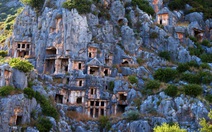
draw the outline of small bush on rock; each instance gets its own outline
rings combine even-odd
[[[205,99],[211,103],[212,103],[212,95],[211,94],[207,94],[205,97]]]
[[[185,94],[191,96],[195,97],[202,94],[202,87],[199,85],[194,84],[191,84],[184,86],[184,90]]]
[[[0,56],[4,57],[7,56],[8,52],[3,50],[0,50]]]
[[[34,97],[35,97],[35,93],[32,88],[25,88],[24,90],[24,94],[27,95],[28,98],[31,99]]]
[[[202,61],[202,62],[211,63],[212,61],[212,54],[208,54],[204,53],[205,54],[201,54],[200,57]]]
[[[10,86],[4,86],[0,88],[0,96],[5,96],[10,95],[10,94],[14,89],[15,91],[14,87]]]
[[[156,71],[154,74],[154,78],[161,81],[166,82],[167,82],[171,81],[175,79],[177,75],[177,71],[173,69],[169,68],[161,69],[161,68],[157,70]]]
[[[209,64],[207,63],[203,63],[199,65],[201,66],[200,67],[203,69],[209,69],[210,70],[211,69]]]
[[[177,68],[177,71],[181,73],[186,71],[189,70],[189,65],[186,63],[180,63]]]
[[[52,125],[49,119],[45,118],[39,118],[38,122],[36,124],[37,129],[42,132],[49,132],[51,130],[52,126]]]
[[[34,67],[33,66],[29,61],[18,58],[12,58],[9,62],[9,64],[10,66],[19,70],[26,73],[27,72],[31,71]]]
[[[153,89],[151,90],[155,89],[158,89],[160,86],[160,82],[155,80],[151,80],[147,82],[146,85],[146,89]]]
[[[63,4],[62,6],[65,8],[69,9],[70,10],[74,8],[78,10],[77,11],[80,13],[78,14],[83,14],[88,13],[92,10],[90,9],[91,7],[92,2],[88,0],[66,0]]]
[[[201,82],[201,75],[199,74],[185,73],[184,72],[181,76],[181,80],[183,80],[189,83],[198,84],[202,83]]]
[[[165,92],[164,90],[165,94],[167,94],[168,96],[175,97],[177,95],[178,91],[178,90],[177,86],[171,85],[170,84],[167,88],[166,90],[165,88]]]
[[[168,51],[163,51],[159,53],[159,56],[162,58],[167,59],[165,60],[169,61],[171,60],[170,53]]]
[[[109,84],[109,91],[113,92],[114,86],[114,81],[110,81]]]
[[[100,116],[98,119],[100,127],[100,129],[104,129],[104,127],[107,131],[108,130],[111,128],[111,124],[109,118],[106,116]]]
[[[138,82],[138,78],[137,80],[136,76],[132,75],[128,77],[129,82],[132,84],[137,84]]]
[[[210,113],[209,111],[208,116],[210,120],[208,121],[207,122],[205,118],[200,119],[200,122],[199,123],[202,128],[200,128],[200,132],[212,132],[212,126],[211,122],[212,118],[212,112],[210,109]]]
[[[154,11],[152,7],[150,6],[148,1],[146,0],[132,0],[132,5],[135,6],[137,5],[140,9],[149,14],[153,16],[155,12]]]
[[[155,131],[153,132],[186,132],[186,130],[185,129],[181,129],[178,124],[170,125],[166,123],[164,123],[160,126],[156,126],[153,130]]]
[[[203,40],[201,44],[208,47],[212,47],[212,43],[211,45],[210,42],[207,40]]]
[[[124,114],[126,114],[126,117],[125,117],[127,121],[131,121],[138,120],[140,116],[139,112],[137,111],[129,110],[131,111],[128,111]]]
[[[150,37],[151,39],[155,39],[158,38],[158,33],[156,32],[152,32],[151,34],[150,32]]]

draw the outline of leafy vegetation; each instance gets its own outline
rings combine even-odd
[[[109,118],[110,117],[105,116],[101,116],[98,118],[100,129],[104,129],[105,127],[106,130],[110,130],[111,126],[111,124]]]
[[[139,119],[140,115],[138,111],[130,110],[131,111],[127,111],[126,114],[125,119],[128,121],[134,121]]]
[[[186,130],[185,129],[181,129],[178,124],[170,125],[166,123],[164,123],[160,126],[156,126],[153,130],[155,131],[153,132],[186,132]]]
[[[138,82],[138,78],[137,80],[136,76],[132,75],[128,77],[129,82],[132,84],[137,84]]]
[[[150,6],[148,1],[146,0],[132,0],[132,5],[134,6],[138,5],[139,8],[145,12],[153,16],[155,12],[154,11],[152,7]]]
[[[140,65],[142,65],[143,61],[142,59],[138,57],[137,59],[137,63]]]
[[[169,85],[167,88],[166,90],[165,88],[165,92],[164,90],[165,94],[167,94],[168,96],[175,97],[177,95],[178,91],[178,90],[177,86],[173,85]]]
[[[177,70],[171,69],[172,68],[167,68],[163,69],[161,68],[157,70],[156,70],[154,74],[154,78],[161,81],[166,82],[167,82],[171,81],[175,79],[177,75]]]
[[[212,47],[212,44],[207,40],[203,40],[201,44],[207,47]]]
[[[3,50],[0,50],[0,56],[4,57],[7,56],[8,52]]]
[[[50,100],[46,99],[45,96],[41,95],[40,93],[36,91],[36,92],[31,89],[32,88],[27,88],[25,89],[24,90],[24,94],[28,96],[27,97],[31,99],[31,98],[35,97],[34,98],[37,100],[38,104],[39,102],[42,108],[42,112],[44,115],[53,117],[57,120],[59,119],[59,115],[57,111],[53,105],[51,104]]]
[[[7,96],[11,94],[11,92],[15,90],[15,88],[11,86],[4,86],[0,88],[0,96]]]
[[[31,89],[33,88],[25,88],[24,90],[24,94],[27,95],[27,98],[32,99],[34,96],[35,98],[35,92]]]
[[[151,34],[150,32],[150,37],[151,39],[155,39],[159,37],[157,36],[160,35],[156,32],[152,32]]]
[[[36,124],[37,129],[42,132],[49,132],[51,130],[52,126],[52,125],[49,119],[41,117],[42,118],[39,118],[38,122]]]
[[[167,51],[163,51],[158,54],[161,58],[167,59],[165,60],[169,61],[171,60],[171,58],[170,53]]]
[[[195,97],[202,94],[202,89],[200,85],[194,84],[191,84],[184,86],[184,90],[185,94],[191,96]]]
[[[7,38],[11,36],[12,34],[13,29],[13,25],[15,21],[15,19],[20,13],[23,9],[24,8],[20,8],[16,11],[18,12],[14,15],[8,15],[6,20],[4,22],[0,22],[0,32],[2,29],[2,33],[0,35],[0,45],[4,45],[5,42]]]
[[[204,53],[200,55],[200,57],[202,61],[202,62],[211,63],[212,61],[212,54],[210,54]]]
[[[211,125],[212,117],[212,112],[211,110],[208,114],[208,116],[210,120],[208,121],[207,122],[205,118],[202,118],[199,123],[202,128],[200,128],[200,132],[211,132],[212,130],[212,123]]]
[[[207,18],[212,18],[212,4],[211,0],[173,0],[171,1],[170,1],[168,5],[171,10],[176,10],[185,9],[185,5],[188,4],[192,6],[193,8],[188,11],[187,13],[196,12],[203,12],[204,14],[204,18],[209,19]]]
[[[67,0],[63,3],[63,7],[69,9],[70,10],[74,8],[78,10],[77,11],[81,14],[85,14],[90,12],[92,10],[90,9],[91,7],[92,2],[87,0]]]
[[[114,86],[114,81],[110,81],[109,84],[109,91],[113,92]]]
[[[4,0],[0,0],[0,22],[1,22],[5,21],[8,16],[15,15],[17,13],[17,9],[21,7],[21,5],[19,4],[14,5],[16,6],[10,7],[5,4],[9,1]]]
[[[145,86],[146,86],[146,89],[158,89],[160,86],[160,82],[155,80],[151,80],[147,82]]]
[[[36,12],[40,12],[44,4],[45,0],[21,0],[21,1],[23,4],[28,5],[34,8],[35,8]]]
[[[200,83],[205,84],[210,84],[212,80],[212,74],[209,72],[204,72],[200,71],[200,72],[194,74],[190,73],[184,73],[181,75],[181,79],[188,82],[189,83],[198,84],[202,84]]]
[[[9,62],[10,66],[24,72],[28,72],[32,70],[34,67],[33,66],[29,61],[18,58],[12,58]]]

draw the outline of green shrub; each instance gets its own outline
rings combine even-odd
[[[24,90],[24,94],[27,95],[28,98],[31,99],[34,97],[35,97],[35,93],[32,88],[25,88]]]
[[[160,126],[158,126],[154,127],[153,131],[154,129],[154,132],[186,132],[186,130],[184,129],[180,129],[179,125],[178,124],[170,125],[166,123],[164,123]]]
[[[161,58],[167,59],[165,60],[169,61],[171,60],[171,58],[170,53],[167,51],[163,51],[158,54]]]
[[[155,39],[158,38],[158,33],[156,32],[152,32],[151,34],[150,32],[150,37],[151,39]]]
[[[211,73],[206,71],[207,72],[199,72],[198,74],[200,75],[202,83],[205,84],[210,84],[212,81],[212,74]]]
[[[155,80],[151,80],[147,82],[145,86],[147,90],[148,89],[153,89],[151,90],[155,89],[158,89],[160,86],[160,82]]]
[[[63,6],[62,4],[63,8],[66,8],[70,10],[74,8],[76,8],[79,13],[79,14],[83,14],[88,13],[92,10],[90,9],[91,7],[92,2],[88,0],[66,0],[63,4]]]
[[[181,79],[188,82],[189,83],[200,84],[201,82],[201,78],[200,74],[184,73],[181,75]]]
[[[211,94],[207,94],[205,97],[205,99],[211,103],[212,103],[212,95]]]
[[[201,44],[208,47],[212,47],[212,43],[211,45],[210,42],[207,40],[203,40]]]
[[[146,0],[132,0],[132,5],[135,6],[137,5],[140,9],[149,14],[153,16],[155,13],[152,7],[150,6],[148,1]]]
[[[40,93],[36,91],[35,93],[35,97],[38,103],[40,103],[40,104],[42,108],[42,113],[47,116],[50,116],[56,119],[57,121],[59,119],[59,115],[56,109],[52,106],[50,101],[45,98],[46,97],[40,94]]]
[[[186,63],[180,63],[177,68],[177,71],[181,73],[189,70],[190,68],[188,64]]]
[[[111,126],[111,124],[109,118],[106,116],[101,116],[98,118],[100,129],[106,128],[104,129],[109,130],[110,130]]]
[[[186,63],[191,67],[194,67],[199,68],[199,64],[195,61],[191,61],[189,62]]]
[[[212,54],[208,54],[204,53],[200,55],[200,57],[202,61],[203,62],[207,63],[211,63],[212,61]]]
[[[9,62],[10,66],[24,72],[27,72],[31,71],[34,67],[33,66],[29,61],[20,59],[21,58],[12,58]]]
[[[200,67],[203,69],[209,69],[210,70],[211,69],[209,64],[207,63],[203,63],[199,65],[201,66]]]
[[[202,53],[203,52],[202,48],[193,48],[189,47],[189,51],[190,55],[194,55],[199,57]]]
[[[109,84],[109,91],[113,92],[114,86],[114,81],[110,81]]]
[[[10,95],[10,94],[14,89],[15,91],[15,88],[11,86],[4,86],[0,88],[0,96],[6,96]]]
[[[196,37],[190,36],[189,35],[189,39],[196,43],[198,41]]]
[[[3,50],[0,50],[0,56],[4,57],[7,56],[8,52]]]
[[[128,77],[129,82],[132,84],[137,84],[138,82],[138,78],[137,80],[136,76],[132,75]]]
[[[138,111],[135,111],[131,110],[124,113],[126,114],[125,119],[128,121],[134,121],[139,119],[140,117],[140,115]]]
[[[40,12],[44,4],[45,0],[21,0],[21,1],[23,4],[28,5],[34,8],[36,8],[34,9],[38,12]]]
[[[199,123],[201,127],[200,130],[200,132],[212,132],[212,126],[211,122],[212,118],[212,112],[210,109],[210,112],[208,114],[209,120],[205,121],[207,120],[204,118],[200,119],[200,122]]]
[[[39,118],[38,122],[36,124],[37,129],[41,132],[49,132],[51,130],[52,126],[52,125],[49,119],[45,118]]]
[[[200,85],[194,84],[191,84],[184,86],[184,90],[185,94],[191,96],[195,97],[202,94],[202,87]]]
[[[137,59],[137,63],[140,65],[142,65],[143,61],[142,59],[138,57]]]
[[[138,110],[140,110],[140,106],[142,102],[142,99],[140,98],[135,98],[133,101]]]
[[[157,70],[156,70],[154,74],[154,78],[161,81],[166,82],[168,82],[174,80],[177,76],[177,71],[170,68],[161,69],[161,68]]]
[[[173,97],[175,97],[177,95],[178,91],[178,90],[177,86],[173,85],[170,85],[166,88],[168,89],[164,89],[166,90],[164,91],[166,95]]]

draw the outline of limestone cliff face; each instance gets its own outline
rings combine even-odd
[[[32,110],[36,108],[37,107],[37,103],[35,99],[31,100],[24,97],[24,94],[19,94],[17,95],[10,96],[7,98],[1,98],[0,101],[0,105],[1,113],[0,120],[1,124],[0,127],[0,131],[17,131],[17,128],[14,127],[14,128],[10,126],[17,126],[17,125],[30,123],[31,114]]]
[[[211,39],[212,35],[212,23],[211,19],[204,21],[202,13],[191,13],[185,16],[182,11],[171,11],[164,5],[162,0],[148,0],[150,4],[155,10],[156,16],[151,16],[146,13],[137,7],[126,5],[132,0],[100,0],[98,4],[92,4],[90,13],[80,15],[76,9],[68,10],[61,7],[62,3],[66,0],[56,0],[50,1],[46,0],[44,5],[40,14],[37,14],[31,7],[26,6],[23,11],[17,18],[14,27],[13,35],[10,39],[10,45],[9,49],[11,57],[22,57],[27,59],[32,62],[38,72],[30,78],[33,82],[33,90],[38,91],[44,95],[53,97],[61,116],[60,120],[57,123],[53,118],[49,117],[53,125],[52,131],[70,131],[74,130],[79,131],[100,131],[98,124],[94,121],[82,122],[67,117],[69,111],[74,112],[82,113],[91,118],[96,118],[101,115],[105,116],[123,113],[120,120],[112,125],[111,129],[125,131],[142,131],[149,132],[157,124],[163,122],[179,122],[181,126],[190,131],[198,130],[198,119],[206,116],[208,111],[206,106],[198,99],[192,98],[182,95],[176,98],[165,95],[161,90],[165,89],[167,84],[164,85],[157,94],[147,97],[140,91],[144,90],[146,80],[153,79],[154,71],[160,68],[169,67],[176,69],[178,62],[188,62],[193,60],[200,64],[202,60],[196,56],[189,55],[189,48],[196,47],[194,43],[188,36],[196,37],[200,43],[204,39]],[[23,123],[27,123],[29,119],[28,113],[37,106],[35,100],[28,100],[21,94],[16,96],[27,104],[17,102],[10,102],[10,97],[6,98],[8,105],[4,104],[8,108],[11,103],[13,110],[21,111],[24,118]],[[148,116],[147,117],[128,123],[125,119],[125,115],[132,110]],[[13,76],[13,81],[16,86],[27,87],[27,80],[26,76],[19,78],[20,73],[17,71],[12,71],[18,76]],[[158,55],[162,51],[169,51],[172,62],[166,60]],[[135,76],[137,80],[136,84],[130,81],[128,77],[131,75]],[[186,82],[174,82],[168,82],[180,86],[185,86]],[[11,122],[17,121],[14,111],[13,114],[5,117],[15,117]],[[212,53],[212,48],[205,47],[206,53]],[[136,106],[135,99],[143,100]],[[181,21],[186,22],[186,25],[180,26]],[[205,92],[212,91],[207,88],[204,87]],[[9,124],[9,119],[5,119],[5,124]],[[5,80],[2,80],[0,84],[5,85]],[[19,106],[23,106],[23,109],[19,110]],[[6,130],[9,126],[7,126],[1,130]],[[37,131],[32,128],[26,128],[30,130]],[[156,113],[155,117],[149,116]],[[15,99],[16,95],[11,97]],[[192,125],[188,124],[192,121]],[[31,105],[28,103],[32,101]]]

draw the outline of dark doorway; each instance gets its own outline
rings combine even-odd
[[[99,113],[99,109],[96,108],[95,111],[95,117],[98,117]]]
[[[16,123],[16,125],[21,125],[22,123],[22,116],[17,116]]]
[[[81,63],[78,64],[78,69],[79,69],[83,68],[81,67]]]
[[[63,95],[57,94],[56,93],[55,100],[57,103],[61,103],[62,105],[63,101]]]
[[[77,104],[82,104],[82,97],[78,97],[77,100]]]
[[[128,105],[117,105],[117,112],[119,112],[124,113],[125,111],[125,107]]]
[[[93,117],[93,108],[91,108],[90,111],[90,116]]]
[[[105,69],[104,73],[106,77],[107,75],[108,77],[108,69]]]
[[[127,96],[126,96],[123,94],[119,94],[120,100],[125,101],[127,100]]]
[[[101,109],[101,115],[104,116],[104,109]]]

